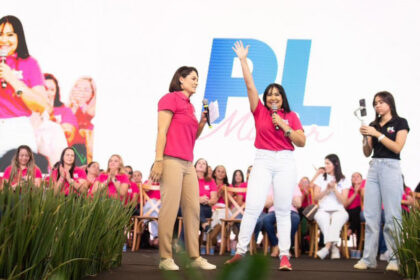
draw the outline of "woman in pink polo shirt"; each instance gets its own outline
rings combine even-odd
[[[208,173],[208,164],[206,160],[201,158],[196,161],[194,167],[195,167],[199,183],[199,192],[200,214],[200,220],[201,230],[207,231],[210,229],[210,225],[207,221],[207,219],[212,217],[212,206],[216,204],[217,200],[217,187],[215,183],[211,177]]]
[[[15,149],[16,145],[16,139],[30,147],[34,153],[38,150],[34,127],[30,117],[33,113],[51,112],[52,108],[49,104],[45,95],[44,81],[43,76],[37,61],[30,56],[26,42],[22,24],[18,18],[10,15],[0,18],[0,136],[0,163],[6,161],[10,160],[7,152]],[[13,135],[13,137],[4,137],[4,135]]]
[[[29,146],[22,145],[18,147],[18,148],[13,158],[10,166],[6,168],[3,177],[4,182],[9,182],[14,190],[19,184],[23,182],[30,181],[34,184],[39,187],[41,183],[42,179],[42,174],[40,169],[36,166],[33,154]]]
[[[203,112],[199,123],[196,118],[194,108],[190,101],[190,97],[195,93],[198,82],[198,71],[193,67],[182,66],[176,71],[170,84],[169,92],[160,99],[158,106],[158,130],[155,161],[149,178],[156,183],[160,180],[162,205],[159,215],[159,245],[160,261],[159,268],[165,270],[179,270],[172,257],[172,238],[174,225],[180,204],[184,220],[185,238],[186,249],[192,261],[191,266],[206,269],[213,269],[217,267],[210,264],[204,259],[199,256],[198,234],[200,221],[199,192],[198,180],[195,169],[192,163],[193,159],[193,150],[195,142],[203,130],[206,120]]]
[[[349,215],[349,220],[351,233],[356,233],[357,240],[360,240],[361,221],[360,217],[361,209],[361,199],[360,195],[361,191],[361,185],[363,181],[362,175],[358,171],[352,174],[351,182],[351,186],[349,190],[347,200],[344,205]]]
[[[106,172],[99,175],[92,189],[92,194],[99,190],[106,189],[109,197],[118,198],[121,200],[123,200],[127,194],[129,185],[130,183],[129,178],[125,172],[123,161],[120,155],[113,154],[108,161],[108,167]]]
[[[239,170],[235,170],[232,177],[232,183],[230,187],[245,188],[247,188],[247,182],[244,182],[244,175],[242,171],[242,170],[237,169]],[[233,196],[235,200],[241,207],[245,202],[246,198],[246,193],[237,193]],[[237,217],[240,218],[242,217]]]
[[[85,171],[75,165],[75,151],[69,147],[64,149],[60,156],[60,160],[55,166],[53,170],[50,178],[52,178],[53,187],[56,193],[62,192],[67,196],[70,192],[72,190],[77,193],[84,193],[88,190],[88,185]]]
[[[240,260],[246,252],[257,221],[263,209],[271,185],[273,185],[274,195],[274,203],[278,233],[280,256],[280,270],[292,270],[289,260],[290,240],[291,229],[290,208],[292,198],[297,179],[296,169],[293,154],[294,146],[303,147],[306,140],[301,123],[296,113],[290,110],[285,92],[282,86],[278,84],[269,84],[265,90],[263,97],[264,105],[260,99],[247,62],[248,48],[243,46],[242,42],[236,42],[233,48],[241,63],[242,71],[246,86],[251,110],[255,121],[256,133],[255,146],[257,150],[255,159],[249,179],[247,191],[247,203],[244,216],[242,220],[236,254],[227,264]]]

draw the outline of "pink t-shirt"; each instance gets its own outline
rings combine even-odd
[[[359,194],[358,193],[352,202],[347,208],[348,210],[353,209],[358,207],[361,206],[361,198]],[[354,188],[353,186],[349,189],[348,198],[350,198],[355,192]]]
[[[407,200],[408,196],[411,196],[411,192],[412,192],[410,188],[408,187],[407,186],[404,190],[404,192],[402,196],[402,200]],[[408,205],[401,204],[402,209],[408,212],[410,212],[410,210],[408,206]]]
[[[12,168],[12,166],[8,166],[4,172],[3,177],[3,179],[8,179],[6,180],[10,181],[10,177]],[[35,167],[35,172],[34,177],[37,178],[42,178],[42,174],[40,169],[37,167]],[[21,171],[20,178],[26,177],[29,169],[25,168]],[[10,183],[13,184],[17,183],[18,181],[18,175],[20,171],[19,169],[14,177]]]
[[[193,162],[193,153],[198,127],[198,122],[194,114],[195,110],[189,99],[181,92],[171,92],[161,98],[158,104],[158,111],[168,110],[173,113],[172,119],[167,132],[166,145],[164,151],[164,155],[170,156]]]
[[[71,109],[63,105],[63,106],[53,108],[53,114],[57,121],[57,122],[61,124],[66,123],[73,125],[77,130],[78,126],[77,120]]]
[[[211,192],[217,192],[217,186],[214,181],[214,180],[209,181],[205,181],[205,179],[203,178],[198,180],[199,184],[199,196],[206,196],[210,199],[211,196],[210,195]]]
[[[44,78],[42,74],[41,70],[37,62],[34,58],[30,57],[26,58],[27,59],[18,58],[16,52],[14,54],[6,58],[6,63],[13,71],[19,79],[23,82],[30,88],[44,85]],[[12,118],[17,117],[26,116],[30,116],[31,112],[29,108],[23,102],[22,98],[16,96],[15,92],[16,90],[8,83],[6,88],[0,87],[0,119]]]
[[[86,180],[87,178],[86,174],[84,170],[85,169],[80,168],[76,166],[74,169],[73,176],[73,180],[79,184],[82,179]],[[61,190],[61,192],[65,194],[66,195],[68,195],[70,191],[70,183],[69,183],[66,178],[64,181],[64,184]],[[52,173],[52,177],[53,177],[55,182],[57,181],[58,171],[58,169],[54,169]]]
[[[222,191],[222,194],[219,199],[215,206],[218,207],[225,207],[224,191],[223,193]],[[222,185],[218,186],[217,185],[217,190],[221,189],[224,186],[222,182]]]
[[[111,197],[117,198],[118,196],[118,192],[112,180],[108,183],[108,196]],[[125,174],[117,174],[115,177],[117,181],[118,181],[121,183],[125,183],[129,185],[130,187],[130,182],[129,177]],[[106,183],[107,180],[109,175],[106,173],[101,173],[96,180],[97,181],[100,183]]]
[[[160,192],[159,190],[150,190],[146,192],[150,199],[155,199],[160,200],[161,197]],[[150,181],[146,180],[144,184],[147,185],[158,186],[161,185],[157,182],[150,183]]]
[[[307,193],[305,193],[301,190],[302,195],[304,195],[304,197],[302,203],[302,208],[304,208],[312,204],[313,204],[313,202],[310,191],[309,190],[308,188]]]
[[[133,200],[135,195],[138,194],[139,194],[139,189],[136,183],[130,181],[129,188],[128,186],[126,201],[125,199],[125,204],[129,203],[128,202]]]
[[[254,119],[255,120],[256,134],[255,142],[254,144],[256,148],[274,151],[290,150],[293,151],[294,147],[291,140],[285,136],[285,133],[282,129],[276,130],[272,122],[271,111],[263,105],[260,99],[257,106],[257,107],[253,113]],[[282,110],[276,111],[280,117],[294,130],[303,130],[301,123],[295,112],[286,113]]]
[[[233,186],[231,183],[230,187],[241,188],[247,188],[247,182],[245,182],[241,183],[238,187],[237,185]],[[246,192],[239,192],[235,194],[242,196],[243,198],[244,203],[246,200]]]

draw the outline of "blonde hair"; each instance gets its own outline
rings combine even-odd
[[[112,158],[113,157],[117,157],[119,159],[120,163],[118,169],[118,173],[121,174],[126,174],[125,170],[124,166],[125,167],[121,156],[117,154],[113,154],[113,156],[112,154],[108,161],[108,164],[106,173],[109,173],[110,171],[110,169],[109,164]]]
[[[19,180],[21,175],[21,173],[19,161],[19,155],[20,151],[24,149],[28,152],[29,156],[29,160],[27,164],[27,179],[33,181],[35,174],[35,170],[36,166],[33,153],[30,147],[26,145],[22,145],[20,146],[19,146],[15,154],[12,159],[11,164],[11,171],[9,179],[9,182],[13,182],[16,176],[17,176],[17,180]]]

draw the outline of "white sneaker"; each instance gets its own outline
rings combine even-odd
[[[179,270],[179,267],[177,266],[172,258],[168,258],[166,259],[161,259],[159,265],[159,269],[164,270],[171,271],[175,271]]]
[[[388,263],[389,259],[389,255],[387,250],[386,252],[385,252],[381,254],[380,255],[379,260],[382,261],[387,261]]]
[[[338,246],[333,245],[331,252],[331,259],[340,259],[340,252],[338,248],[336,247]]]
[[[390,261],[386,267],[386,271],[394,271],[398,272],[399,270],[399,269],[398,265],[396,261],[391,261],[391,263]]]
[[[318,253],[316,253],[319,258],[321,259],[325,259],[325,258],[329,253],[329,249],[326,247],[324,247],[320,250],[316,252]]]
[[[376,266],[368,266],[363,260],[359,260],[353,267],[356,269],[362,270],[366,270],[372,268],[376,268]]]
[[[199,268],[205,270],[212,270],[216,269],[216,265],[211,264],[205,259],[201,257],[197,257],[197,258],[193,260],[190,264],[190,268],[191,267]]]

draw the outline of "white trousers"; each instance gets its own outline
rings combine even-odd
[[[273,186],[273,197],[277,226],[280,254],[280,256],[289,255],[290,246],[291,224],[290,214],[293,194],[297,181],[297,176],[295,162],[292,151],[274,151],[258,149],[256,155],[254,163],[249,179],[246,200],[246,206],[244,215],[242,219],[238,240],[237,253],[242,255],[246,253],[248,245],[253,234],[256,223],[263,209],[271,186]]]
[[[314,217],[314,218],[318,224],[320,229],[324,236],[324,244],[331,242],[338,242],[340,239],[340,233],[343,226],[348,220],[349,216],[347,212],[343,207],[343,209],[334,211],[325,211],[319,208],[317,212]]]

